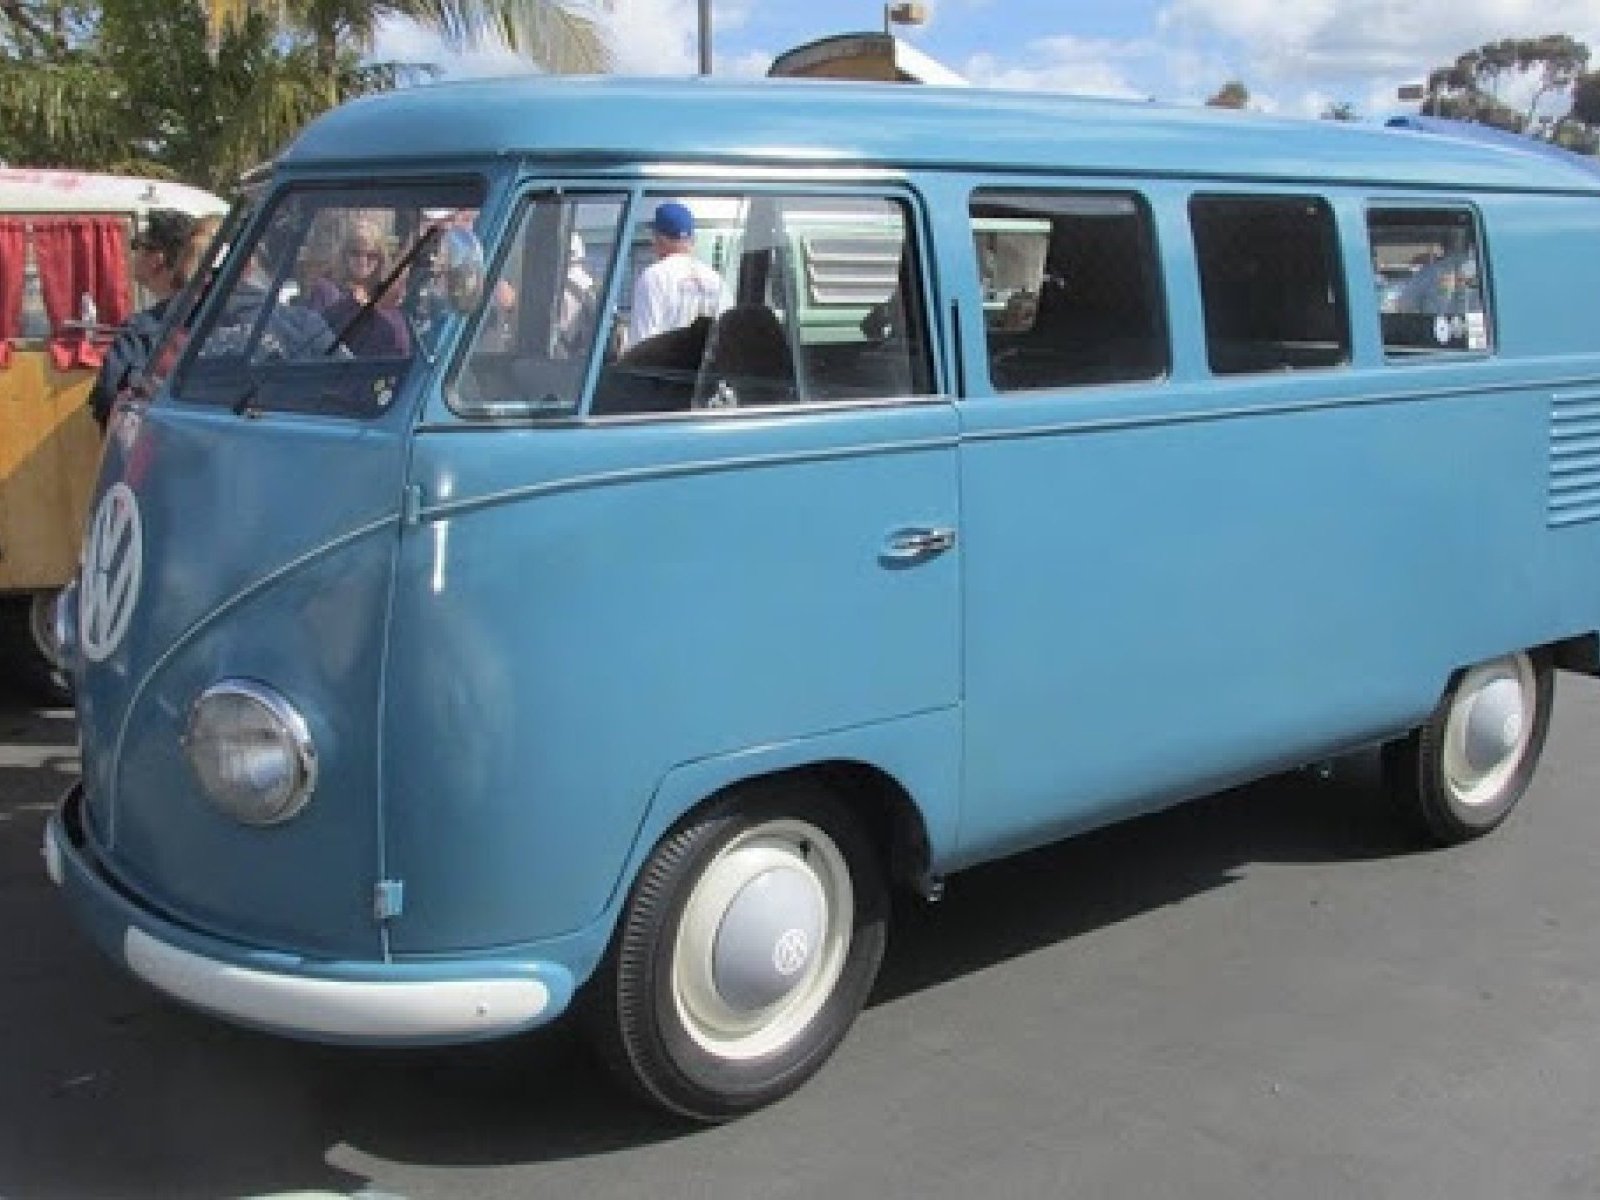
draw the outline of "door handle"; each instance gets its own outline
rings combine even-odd
[[[918,527],[898,530],[888,536],[881,556],[885,561],[896,564],[905,564],[921,560],[943,552],[953,547],[956,540],[956,530],[948,527]]]

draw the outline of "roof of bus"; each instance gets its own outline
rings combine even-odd
[[[1595,175],[1547,157],[1464,140],[1434,139],[1363,123],[1280,119],[1219,109],[964,88],[801,80],[590,78],[529,76],[417,86],[353,101],[313,121],[282,156],[282,165],[402,163],[530,155],[594,161],[741,161],[805,167],[1065,168],[1092,173],[1361,182],[1395,185],[1600,191]]]
[[[224,212],[227,206],[222,199],[204,190],[171,181],[54,169],[0,168],[0,212],[18,213],[109,212],[145,212],[153,208],[173,208],[196,215]]]

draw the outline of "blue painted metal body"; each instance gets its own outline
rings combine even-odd
[[[772,771],[838,762],[865,764],[900,785],[921,821],[931,870],[939,873],[1409,729],[1426,717],[1452,670],[1471,661],[1600,629],[1600,489],[1568,505],[1559,480],[1600,477],[1600,334],[1589,297],[1600,274],[1600,187],[1587,171],[1486,147],[1386,131],[1109,103],[846,84],[514,80],[416,89],[350,104],[311,125],[279,162],[280,181],[476,171],[504,213],[518,188],[601,178],[622,189],[784,179],[848,186],[879,179],[914,202],[943,395],[846,409],[507,426],[462,419],[444,402],[449,350],[376,421],[240,415],[163,396],[111,442],[100,485],[129,484],[144,516],[145,581],[129,633],[113,657],[78,669],[88,799],[68,885],[110,949],[127,923],[175,930],[218,960],[454,977],[505,963],[558,980],[558,1008],[601,958],[635,870],[667,827],[720,789]],[[1195,192],[1321,196],[1334,207],[1348,279],[1368,278],[1365,210],[1374,201],[1470,203],[1482,222],[1495,303],[1495,353],[1400,365],[1384,361],[1372,288],[1351,285],[1352,363],[1339,369],[1219,379],[1208,372],[1186,203]],[[1154,212],[1173,347],[1171,375],[1149,383],[1000,396],[988,392],[968,203],[974,187],[1081,186],[1138,192]],[[276,829],[245,829],[205,803],[178,742],[193,698],[224,675],[266,680],[305,712],[323,762],[316,797],[300,817]],[[892,530],[927,524],[958,529],[956,550],[906,570],[879,557]],[[402,879],[404,912],[375,921],[372,889]]]

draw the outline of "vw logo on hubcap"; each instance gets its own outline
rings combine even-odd
[[[118,482],[106,492],[96,510],[85,551],[82,582],[80,587],[79,634],[83,652],[90,661],[103,661],[118,648],[126,632],[137,601],[142,572],[142,529],[136,498],[127,484]]]
[[[773,951],[773,964],[780,976],[790,976],[799,971],[805,964],[809,956],[809,943],[805,932],[797,928],[790,928],[779,937]]]

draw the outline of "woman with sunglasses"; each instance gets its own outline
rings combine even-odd
[[[358,357],[402,357],[409,353],[409,340],[403,319],[395,307],[403,291],[402,281],[388,281],[390,265],[381,231],[371,223],[363,222],[353,225],[341,247],[333,273],[332,288],[321,284],[309,299],[310,306],[319,310],[340,342]]]

